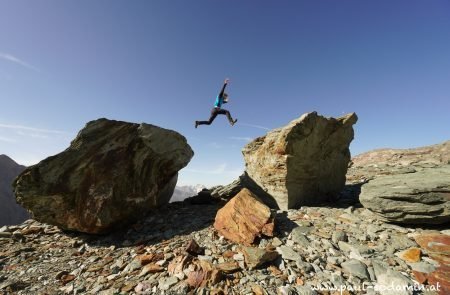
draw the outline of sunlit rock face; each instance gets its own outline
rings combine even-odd
[[[352,113],[339,118],[327,118],[319,115],[315,112],[307,113],[283,127],[271,131],[264,136],[258,138],[246,145],[243,151],[247,175],[261,188],[272,197],[280,209],[298,208],[303,205],[310,205],[322,202],[339,193],[345,186],[346,174],[350,158],[349,146],[354,136],[353,126],[357,120],[356,114]]]

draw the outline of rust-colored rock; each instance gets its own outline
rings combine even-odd
[[[140,255],[135,258],[136,260],[140,262],[142,266],[143,266],[153,261],[155,256],[154,254],[143,254],[145,255]]]
[[[140,276],[143,276],[149,273],[155,273],[164,271],[164,268],[154,263],[150,263],[150,264],[145,265],[142,270],[140,274]]]
[[[191,239],[188,243],[186,247],[186,252],[190,254],[195,256],[198,255],[202,255],[204,252],[204,248],[200,247],[197,242],[193,239]]]
[[[418,248],[413,247],[405,250],[398,253],[397,254],[398,257],[407,262],[413,263],[418,262],[420,261],[421,255],[421,250]]]
[[[222,271],[217,269],[213,267],[213,265],[206,261],[195,261],[196,270],[189,273],[186,281],[188,285],[194,288],[203,287],[214,285],[221,281],[223,275]]]
[[[232,241],[249,246],[255,241],[255,239],[263,234],[269,236],[273,236],[274,220],[273,215],[269,207],[264,204],[249,190],[244,188],[222,208],[218,212],[216,216],[214,226],[217,231],[226,238]]]
[[[425,233],[415,237],[415,240],[430,257],[440,263],[440,266],[436,268],[435,272],[430,273],[426,276],[427,282],[428,280],[428,285],[432,285],[436,287],[436,290],[438,290],[440,295],[450,294],[450,236],[438,233]],[[426,279],[419,276],[419,279]],[[416,277],[418,276],[414,273]]]
[[[428,274],[426,273],[421,272],[413,270],[412,271],[412,272],[416,281],[420,284],[424,284],[427,280]]]
[[[182,273],[184,269],[186,269],[189,265],[189,264],[192,260],[193,257],[191,255],[187,255],[185,256],[178,256],[169,263],[168,268],[168,272],[171,276],[174,275]]]
[[[425,250],[429,253],[434,253],[444,255],[450,255],[450,236],[438,233],[429,233],[427,234],[422,234],[415,237],[415,241]]]

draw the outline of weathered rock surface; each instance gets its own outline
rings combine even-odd
[[[380,176],[363,185],[361,189],[360,200],[361,204],[365,207],[380,215],[380,217],[392,222],[400,223],[431,224],[441,224],[450,222],[450,165],[445,165],[437,168],[428,168],[413,173],[389,175],[390,176]]]
[[[272,236],[274,228],[274,219],[270,208],[263,203],[250,191],[248,189],[244,188],[222,208],[217,213],[215,220],[214,226],[219,233],[229,240],[249,246],[254,242],[256,238],[263,235]]]
[[[14,179],[25,169],[25,167],[16,163],[14,160],[5,155],[0,155],[0,222],[0,226],[4,225],[8,225],[19,224],[29,218],[29,215],[25,209],[16,202],[13,192],[12,184]]]
[[[269,295],[288,294],[340,294],[343,288],[343,294],[393,294],[388,292],[377,292],[376,287],[410,287],[412,279],[418,276],[424,280],[414,286],[428,291],[419,294],[449,294],[449,289],[445,285],[450,277],[443,258],[448,251],[450,231],[445,229],[431,232],[418,228],[385,224],[366,208],[355,208],[351,211],[343,208],[308,207],[304,206],[299,210],[277,211],[275,237],[260,238],[252,254],[242,246],[218,236],[212,224],[220,204],[199,205],[177,202],[152,210],[146,217],[126,230],[99,236],[65,232],[56,227],[30,220],[20,225],[0,227],[0,262],[0,294],[198,294],[265,294]],[[397,253],[412,247],[421,247],[420,262],[408,263],[397,257]],[[266,260],[267,255],[258,255],[274,247],[283,256],[254,268],[249,266]],[[192,240],[196,241],[204,254],[189,255],[186,247]],[[309,243],[305,245],[298,243],[298,235],[305,235]],[[339,239],[339,246],[334,242],[332,232],[342,232]],[[400,290],[395,294],[411,294],[406,290]],[[303,227],[294,234],[292,229]],[[439,288],[440,293],[431,291]],[[346,243],[340,240],[344,235]]]
[[[305,114],[298,119],[294,120],[284,127],[273,130],[245,146],[243,153],[246,165],[246,172],[253,181],[273,198],[280,209],[296,208],[305,205],[318,203],[337,194],[344,188],[347,169],[350,158],[349,146],[354,134],[352,126],[357,120],[357,116],[353,113],[337,119],[324,117],[313,112]]]
[[[446,235],[438,232],[425,232],[425,233],[415,236],[416,241],[429,256],[439,263],[436,269],[430,272],[419,272],[417,271],[413,272],[417,280],[427,281],[431,284],[436,285],[439,283],[440,287],[439,294],[450,294],[450,235]]]
[[[174,190],[179,170],[186,166],[194,154],[184,137],[174,131],[147,124],[138,124],[100,119],[88,123],[72,142],[69,148],[57,155],[48,158],[33,166],[26,169],[15,181],[15,192],[18,202],[32,212],[34,219],[66,229],[90,233],[104,233],[117,226],[127,224],[141,217],[151,208],[167,204]]]

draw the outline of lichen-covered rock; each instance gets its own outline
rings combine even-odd
[[[349,146],[354,136],[353,125],[357,120],[356,114],[352,113],[340,118],[328,118],[318,115],[315,111],[304,115],[281,128],[273,130],[245,146],[243,153],[246,165],[246,172],[249,177],[253,181],[273,198],[280,209],[298,208],[303,205],[315,204],[326,200],[340,192],[345,187],[345,177],[350,159]]]
[[[413,173],[384,176],[380,176],[363,185],[361,189],[360,201],[363,206],[377,214],[383,219],[391,222],[417,224],[442,224],[450,222],[450,165],[445,165],[440,167],[426,169]]]
[[[218,211],[215,219],[214,228],[222,235],[226,238],[232,241],[249,246],[254,242],[256,238],[263,235],[268,236],[273,236],[274,226],[274,217],[269,207],[268,207],[257,198],[252,192],[245,188],[244,188],[222,208]]]
[[[98,119],[87,124],[72,142],[69,148],[59,154],[48,158],[22,172],[14,183],[17,201],[30,211],[34,219],[70,230],[91,233],[104,233],[115,227],[130,223],[143,216],[149,209],[168,203],[177,181],[178,171],[187,165],[193,155],[192,150],[183,136],[174,131],[147,124],[138,124],[102,119]]]

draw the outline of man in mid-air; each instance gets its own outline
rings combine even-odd
[[[237,122],[237,118],[233,120],[231,116],[229,111],[221,108],[222,104],[228,102],[228,96],[229,95],[224,92],[227,85],[229,81],[228,77],[226,80],[225,78],[224,84],[221,91],[217,97],[215,102],[214,107],[211,111],[211,115],[208,121],[195,121],[195,128],[197,128],[199,124],[200,125],[210,125],[214,120],[218,114],[226,115],[232,127]]]

